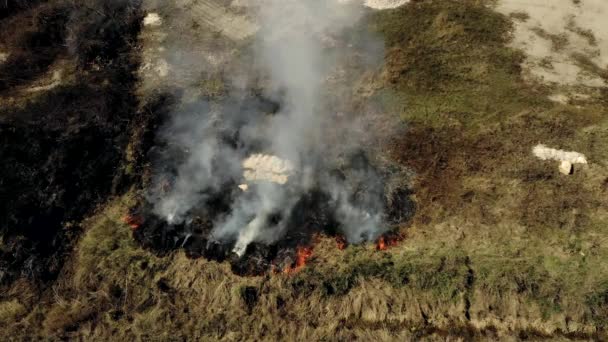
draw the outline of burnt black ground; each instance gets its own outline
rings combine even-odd
[[[0,10],[0,28],[9,34],[2,38],[3,46],[16,46],[8,61],[0,66],[0,95],[18,97],[22,104],[0,108],[0,159],[4,162],[0,172],[0,232],[5,243],[0,252],[0,283],[7,285],[22,275],[43,285],[56,278],[81,232],[79,222],[110,196],[122,193],[129,185],[140,184],[148,163],[172,165],[165,157],[179,158],[179,154],[161,150],[166,146],[155,138],[155,131],[161,127],[172,109],[173,99],[180,94],[162,94],[155,101],[140,106],[134,92],[137,82],[135,75],[139,62],[136,49],[137,35],[140,29],[141,15],[138,1],[87,1],[77,5],[66,0],[30,2],[8,1]],[[183,247],[189,257],[201,257],[221,261],[230,259],[234,273],[242,275],[262,274],[275,265],[295,260],[295,247],[311,245],[314,234],[338,235],[338,227],[324,194],[318,190],[300,199],[290,223],[289,233],[275,245],[252,244],[243,258],[236,258],[231,252],[233,242],[216,242],[208,237],[214,218],[229,211],[230,193],[212,198],[188,225],[171,226],[145,213],[146,223],[134,236],[144,246],[161,255]],[[58,60],[74,65],[76,72],[72,81],[35,96],[19,91],[27,88],[29,83],[47,74]],[[414,206],[409,189],[398,189],[392,196],[400,197],[385,208],[391,224],[407,221],[413,215]],[[275,113],[281,104],[253,93],[239,104],[238,112],[251,111],[250,115],[265,115]],[[139,154],[134,162],[135,172],[128,175],[123,171],[127,143],[134,142],[133,135],[137,135],[136,141]],[[238,132],[225,132],[225,139],[239,145]],[[264,148],[253,143],[248,148],[255,149]],[[236,184],[224,185],[236,189]]]
[[[143,246],[160,255],[165,255],[175,250],[183,249],[190,258],[202,257],[220,262],[228,260],[234,273],[243,276],[262,275],[273,270],[281,270],[292,265],[296,261],[297,247],[313,247],[315,236],[322,234],[336,237],[341,236],[339,223],[335,215],[336,210],[328,194],[320,188],[311,191],[300,198],[291,212],[284,235],[276,242],[271,244],[261,243],[253,243],[249,245],[243,257],[239,257],[232,252],[235,240],[219,241],[214,239],[211,234],[214,222],[228,214],[235,195],[240,191],[235,184],[225,184],[226,188],[198,205],[189,215],[190,219],[181,224],[168,224],[164,218],[160,218],[152,212],[152,204],[142,198],[139,206],[132,209],[131,216],[141,223],[134,231],[134,237]],[[399,188],[385,194],[381,193],[376,194],[379,201],[383,201],[386,224],[395,228],[411,219],[415,212],[415,203],[411,197],[412,193],[408,188]],[[352,167],[372,167],[364,156],[360,152],[351,158]],[[338,170],[334,170],[345,182],[347,178]],[[370,190],[360,189],[358,195],[364,197],[363,193]]]
[[[0,252],[0,282],[7,284],[22,275],[43,282],[56,278],[80,231],[80,227],[69,223],[79,221],[110,195],[120,191],[122,175],[120,169],[129,135],[128,129],[137,110],[137,102],[132,93],[136,80],[133,73],[139,63],[131,51],[139,29],[140,17],[137,8],[126,2],[102,3],[88,2],[85,7],[62,1],[50,1],[39,5],[23,2],[2,11],[0,26],[7,31],[19,31],[25,25],[33,24],[32,32],[9,38],[19,45],[18,54],[10,59],[0,70],[0,93],[11,91],[10,87],[26,87],[28,81],[42,75],[54,61],[61,58],[77,65],[75,81],[55,88],[39,96],[30,98],[24,95],[22,106],[8,106],[0,108],[0,158],[3,164],[0,170],[0,233],[4,238],[4,245]]]

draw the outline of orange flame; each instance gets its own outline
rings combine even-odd
[[[143,222],[142,218],[139,216],[127,214],[122,219],[123,222],[129,226],[132,230],[136,230],[140,227]]]
[[[398,235],[396,236],[381,236],[378,240],[376,245],[376,249],[379,250],[383,251],[388,249],[389,247],[393,247],[397,245],[402,239],[402,237]]]
[[[312,247],[297,247],[297,252],[295,264],[287,266],[282,270],[284,274],[291,274],[299,271],[305,266],[307,261],[312,255],[313,251]]]
[[[386,250],[387,248],[384,237],[382,236],[378,239],[377,243],[377,247],[376,245],[377,250]]]
[[[343,236],[339,235],[337,235],[335,239],[336,241],[337,248],[340,250],[344,250],[347,246],[347,244],[346,240]]]

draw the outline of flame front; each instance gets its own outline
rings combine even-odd
[[[376,249],[382,251],[383,251],[389,248],[389,247],[393,247],[397,245],[403,238],[403,237],[398,235],[396,236],[381,236],[378,240],[376,244]]]
[[[142,222],[143,221],[141,217],[136,215],[126,214],[122,219],[123,222],[129,226],[132,230],[136,230],[141,226]]]
[[[340,235],[337,235],[335,239],[336,241],[336,245],[339,250],[344,250],[347,246],[347,242],[344,236]]]
[[[313,251],[312,247],[304,247],[298,246],[297,251],[296,260],[294,264],[286,266],[282,271],[285,274],[290,274],[295,273],[301,270],[305,266],[307,261],[312,255]]]
[[[386,245],[384,237],[380,237],[377,243],[377,249],[380,250],[386,250]]]

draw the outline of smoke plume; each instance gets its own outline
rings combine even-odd
[[[172,114],[172,119],[161,131],[159,140],[164,142],[167,156],[156,161],[154,187],[149,198],[155,214],[165,219],[171,225],[189,221],[192,211],[211,205],[217,196],[228,192],[230,200],[228,211],[214,218],[210,240],[234,244],[234,252],[241,256],[252,242],[271,244],[279,239],[289,230],[299,228],[293,225],[296,206],[302,197],[316,188],[326,194],[341,233],[352,243],[375,239],[386,230],[383,221],[384,186],[380,176],[361,153],[362,130],[354,113],[347,113],[351,119],[341,118],[330,105],[328,79],[335,71],[342,53],[334,38],[358,21],[364,13],[364,8],[359,4],[322,0],[264,0],[249,8],[250,14],[258,20],[259,29],[254,38],[252,64],[264,80],[263,98],[276,102],[279,108],[270,115],[263,102],[246,96],[243,81],[257,76],[235,71],[226,78],[233,81],[228,95],[216,104],[206,100],[184,100]],[[366,43],[374,53],[381,57],[381,42],[371,39]]]

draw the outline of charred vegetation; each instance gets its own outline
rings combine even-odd
[[[16,14],[23,11],[34,8],[40,3],[46,0],[4,0],[0,5],[0,19],[2,19]]]
[[[194,258],[202,257],[220,262],[229,260],[233,272],[238,275],[247,276],[263,275],[269,272],[283,272],[288,273],[303,266],[306,260],[300,260],[303,254],[309,253],[314,247],[316,237],[324,235],[343,240],[341,250],[347,245],[340,232],[340,225],[336,217],[336,208],[328,193],[323,188],[313,188],[298,200],[287,221],[284,236],[276,242],[270,244],[261,242],[249,245],[243,256],[236,256],[233,251],[235,240],[219,240],[212,237],[213,224],[229,213],[235,196],[241,195],[236,183],[227,183],[222,186],[220,191],[209,196],[187,215],[191,218],[181,224],[171,224],[153,212],[151,203],[142,197],[139,205],[133,208],[124,219],[131,227],[136,240],[159,255],[165,255],[174,250],[183,249],[188,256]],[[405,187],[397,187],[393,189],[380,185],[386,192],[379,193],[372,197],[381,201],[386,213],[385,222],[393,227],[391,231],[378,239],[378,249],[383,250],[399,241],[399,229],[411,219],[415,212],[415,205],[411,197],[412,191]],[[336,177],[346,182],[351,181],[344,172],[373,167],[363,153],[359,152],[352,156],[347,164],[332,171]],[[361,187],[354,195],[363,198],[370,196],[364,192],[375,191]],[[176,165],[161,157],[162,165]],[[161,154],[173,158],[180,155],[175,153]],[[387,173],[382,177],[387,181],[394,176]],[[271,218],[270,224],[278,222],[280,218]],[[171,182],[167,181],[166,186],[170,188]],[[382,172],[376,168],[373,172]]]
[[[45,72],[49,67],[65,49],[66,27],[69,20],[70,10],[66,4],[44,4],[32,7],[29,11],[4,19],[0,24],[0,28],[4,33],[0,39],[0,45],[11,49],[8,60],[0,65],[0,93],[22,84]]]
[[[15,106],[5,106],[0,109],[0,155],[4,164],[0,174],[0,224],[5,243],[2,249],[0,277],[4,285],[21,276],[46,283],[57,275],[80,232],[77,222],[109,195],[120,190],[115,186],[122,175],[116,173],[124,157],[129,125],[137,109],[137,103],[132,93],[135,82],[133,72],[137,65],[137,58],[130,52],[138,31],[140,19],[138,12],[127,2],[94,8],[72,4],[62,1],[53,1],[38,5],[29,4],[2,21],[2,27],[15,35],[2,35],[9,40],[0,42],[16,48],[7,62],[0,67],[0,95],[5,96],[14,89],[45,72],[57,58],[67,59],[78,64],[74,82],[61,85],[38,97],[29,98],[25,95],[13,94],[17,98],[23,97]]]

